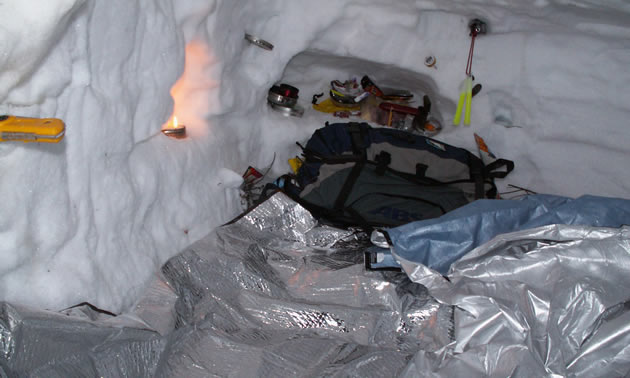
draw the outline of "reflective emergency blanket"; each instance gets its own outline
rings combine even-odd
[[[0,314],[0,376],[83,377],[87,376],[128,377],[153,376],[198,377],[215,376],[390,376],[399,374],[419,350],[436,351],[453,341],[453,306],[439,303],[429,296],[425,287],[411,282],[404,273],[384,273],[364,271],[362,249],[370,242],[350,232],[319,226],[308,212],[282,194],[276,194],[257,208],[192,245],[163,266],[155,282],[130,313],[117,316],[96,311],[86,305],[59,313],[31,310],[3,303]]]
[[[200,240],[166,263],[137,305],[126,314],[115,316],[84,305],[58,313],[28,309],[4,303],[0,307],[0,376],[83,377],[87,376],[172,377],[241,376],[528,376],[623,376],[630,368],[630,297],[626,288],[630,285],[630,229],[554,226],[499,236],[468,254],[454,265],[448,280],[431,269],[415,266],[410,277],[402,273],[365,271],[362,253],[368,240],[349,232],[319,226],[306,210],[278,193],[258,207]]]
[[[630,249],[630,227],[618,229],[552,225],[525,231],[502,235],[476,249],[454,264],[447,278],[427,268],[413,270],[412,279],[427,286],[431,294],[441,301],[456,306],[455,342],[439,353],[421,351],[414,358],[406,372],[410,376],[502,376],[523,377],[558,376],[609,377],[626,376],[630,370]]]

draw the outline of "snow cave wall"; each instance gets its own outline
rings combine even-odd
[[[56,0],[45,3],[15,0],[0,3],[0,10],[11,15],[0,29],[3,69],[0,73],[0,112],[12,115],[63,118],[67,128],[65,141],[55,145],[0,143],[0,299],[56,310],[85,301],[117,313],[132,304],[154,272],[169,257],[241,211],[239,193],[240,175],[249,164],[264,168],[277,153],[271,176],[286,171],[286,159],[296,155],[295,140],[303,140],[330,118],[308,110],[301,120],[285,118],[269,110],[264,100],[269,86],[280,81],[300,87],[301,102],[308,108],[311,94],[322,92],[331,80],[367,73],[378,82],[395,85],[410,83],[431,95],[447,128],[439,139],[474,150],[473,131],[482,134],[496,154],[517,161],[512,183],[543,192],[574,196],[586,193],[628,198],[629,176],[619,171],[627,157],[627,101],[630,76],[623,71],[630,61],[628,17],[629,6],[620,1],[599,2],[538,0],[516,5],[497,0],[465,2],[452,1],[324,0],[317,1],[125,0]],[[468,52],[467,21],[474,16],[489,20],[492,33],[477,40],[473,72],[485,89],[474,101],[472,127],[449,127]],[[173,113],[186,125],[190,136],[184,140],[171,140],[159,131]],[[245,31],[267,39],[276,46],[271,53],[243,41]],[[422,62],[428,54],[437,57],[437,69],[425,67]]]

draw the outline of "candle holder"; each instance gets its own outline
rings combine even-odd
[[[164,135],[168,136],[173,138],[180,139],[186,138],[186,127],[187,126],[178,124],[177,118],[175,116],[172,124],[171,124],[167,127],[161,130]]]
[[[162,129],[162,133],[166,135],[173,138],[180,139],[186,138],[186,130],[185,125],[182,125],[175,128],[172,128]]]

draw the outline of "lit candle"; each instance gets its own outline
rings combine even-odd
[[[173,122],[171,123],[171,127],[167,127],[161,130],[166,135],[174,138],[181,139],[186,137],[186,129],[185,125],[179,125],[178,121],[176,116],[173,117]]]

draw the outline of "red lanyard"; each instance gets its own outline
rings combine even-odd
[[[473,56],[475,40],[477,33],[476,29],[472,29],[474,30],[471,30],[471,43],[470,47],[469,52],[466,69],[466,73],[467,77],[472,75],[471,71],[472,67]]]
[[[479,19],[472,19],[468,25],[470,29],[471,43],[467,63],[466,70],[466,74],[468,77],[472,76],[472,66],[474,49],[475,41],[476,37],[480,34],[486,34],[487,30],[487,24],[483,21]]]

